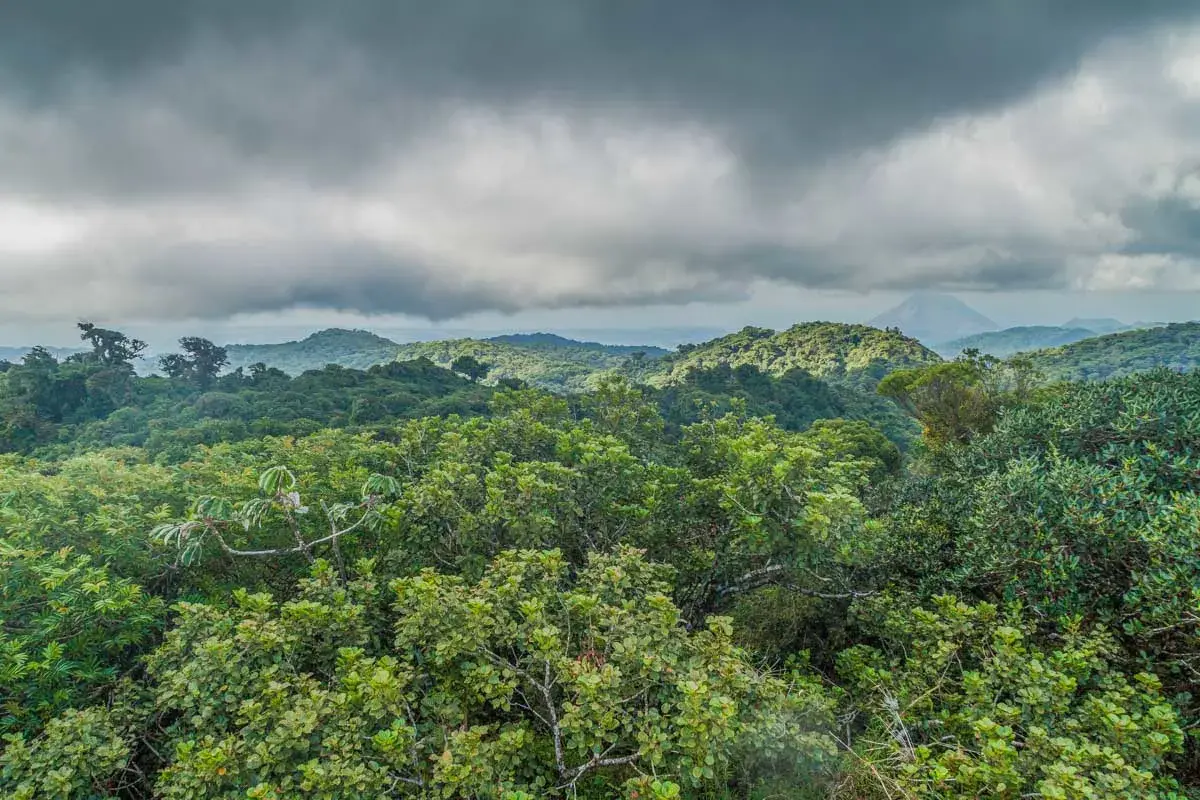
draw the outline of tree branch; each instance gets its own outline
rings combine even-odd
[[[612,758],[606,756],[617,746],[614,742],[604,753],[596,755],[589,761],[568,771],[564,776],[570,779],[558,789],[573,789],[579,780],[588,772],[597,768],[627,765],[633,763],[640,757],[638,753]]]
[[[768,566],[747,572],[740,577],[731,585],[723,587],[718,591],[718,597],[723,598],[754,590],[768,584],[787,568],[783,565],[768,565]],[[877,592],[871,591],[849,590],[842,592],[822,592],[788,582],[779,585],[805,596],[828,600],[858,599],[873,596]],[[813,574],[821,580],[827,582],[832,580]]]
[[[264,557],[303,554],[310,562],[314,559],[311,554],[311,549],[319,545],[332,542],[336,545],[338,539],[356,530],[365,523],[370,513],[368,508],[360,518],[351,526],[342,530],[336,529],[336,522],[331,519],[331,533],[321,538],[309,542],[305,542],[297,529],[293,528],[293,533],[298,542],[295,547],[254,550],[243,550],[231,547],[225,540],[220,530],[214,522],[206,523],[206,529],[215,536],[221,548],[229,555],[241,557]],[[340,551],[337,556],[340,563]]]
[[[546,717],[534,714],[549,727],[554,744],[556,769],[563,778],[569,777],[570,773],[566,766],[561,729],[553,697],[554,683],[551,679],[551,667],[548,660],[544,661],[544,677],[541,683],[526,670],[500,657],[486,648],[478,650],[482,656],[496,666],[510,670],[530,684],[540,694],[545,705]]]

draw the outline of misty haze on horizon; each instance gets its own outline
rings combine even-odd
[[[364,341],[374,335],[398,344],[455,339],[502,339],[513,334],[548,334],[577,342],[670,349],[715,339],[745,327],[764,328],[761,321],[723,327],[696,325],[669,325],[597,327],[558,327],[550,325],[521,328],[501,325],[494,328],[429,324],[423,327],[399,327],[377,324],[384,320],[353,315],[325,316],[326,325],[318,328],[302,316],[291,324],[258,322],[244,326],[231,321],[209,322],[208,329],[178,326],[185,336],[203,333],[223,345],[268,345],[321,339],[339,331],[367,332]],[[1180,320],[1140,319],[1133,322],[1113,316],[1080,316],[1031,326],[993,320],[952,294],[918,291],[868,320],[855,316],[839,319],[828,316],[809,319],[791,319],[775,327],[782,329],[798,324],[823,321],[858,323],[880,328],[894,328],[947,356],[957,354],[960,340],[973,347],[972,335],[1042,331],[1042,335],[1061,335],[1072,340],[1140,328],[1156,327]],[[135,323],[121,327],[126,333],[146,339],[150,348],[138,369],[152,372],[158,355],[175,350],[172,325]],[[79,331],[73,327],[54,331],[50,338],[38,340],[60,357],[85,350],[72,335]],[[12,346],[0,341],[0,360],[14,361],[22,357],[30,345]]]
[[[806,320],[869,322],[919,291],[953,295],[997,326],[1062,325],[1072,318],[1115,318],[1127,323],[1195,320],[1200,274],[1200,6],[1183,1],[1021,0],[734,4],[709,0],[630,4],[585,0],[534,0],[520,4],[363,0],[347,8],[314,0],[211,0],[78,2],[43,0],[0,10],[0,345],[78,345],[74,322],[85,319],[127,330],[162,351],[186,333],[224,342],[284,342],[328,327],[363,328],[400,341],[539,330],[615,343],[671,346],[752,325],[781,329]]]

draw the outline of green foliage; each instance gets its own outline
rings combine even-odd
[[[75,555],[67,548],[54,552],[24,549],[0,540],[0,620],[4,621],[0,634],[0,733],[37,730],[43,721],[67,707],[85,704],[116,679],[119,669],[132,663],[131,653],[150,638],[165,616],[161,601],[145,595],[135,583],[113,577],[105,567],[95,565],[88,556]]]
[[[98,345],[96,353],[78,354],[61,363],[44,348],[35,348],[27,354],[20,365],[11,366],[0,374],[0,453],[29,451],[54,439],[60,427],[103,417],[130,401],[136,380],[132,366],[122,358],[128,346],[118,343],[107,346]]]
[[[686,427],[678,445],[655,438],[663,423],[632,387],[610,384],[609,399],[592,409],[594,419],[571,420],[565,403],[534,393],[499,394],[495,417],[487,419],[419,421],[398,429],[389,448],[399,493],[378,511],[386,520],[379,528],[342,541],[351,552],[376,553],[395,572],[441,564],[473,576],[498,553],[511,548],[559,549],[574,563],[583,563],[590,550],[608,550],[623,542],[647,549],[652,558],[673,563],[685,572],[687,596],[680,599],[691,609],[717,609],[728,598],[757,587],[757,577],[809,585],[799,567],[830,566],[836,586],[851,578],[838,564],[853,547],[854,532],[864,513],[856,497],[870,475],[882,466],[873,454],[895,461],[895,450],[856,426],[831,426],[812,436],[787,432],[765,422],[727,417]],[[304,536],[317,539],[319,526]]]
[[[0,537],[10,545],[29,550],[56,551],[65,548],[103,564],[118,577],[140,578],[157,572],[162,568],[147,549],[145,531],[183,512],[190,487],[179,472],[146,464],[144,454],[136,450],[115,450],[49,463],[12,457],[0,458]]]
[[[1171,758],[1182,750],[1183,730],[1156,677],[1142,672],[1128,679],[1111,665],[1116,649],[1107,637],[1068,626],[1048,649],[1038,645],[1032,627],[1013,612],[1001,614],[992,604],[967,605],[951,597],[939,597],[932,608],[888,612],[881,631],[884,651],[863,645],[842,653],[839,667],[857,689],[856,701],[869,722],[855,749],[875,777],[861,777],[864,783],[878,782],[878,795],[948,799],[1087,798],[1181,798],[1176,782],[1170,778]]]
[[[213,379],[210,373],[221,356],[193,343],[196,354],[172,361],[175,379],[138,378],[125,366],[117,384],[110,383],[111,370],[74,362],[58,362],[34,352],[31,362],[0,374],[0,451],[35,452],[48,455],[111,446],[137,446],[173,462],[186,459],[195,446],[275,435],[304,435],[328,427],[373,428],[396,419],[447,413],[481,413],[491,392],[427,361],[395,362],[361,371],[332,366],[294,378],[260,365]]]
[[[11,365],[19,362],[34,349],[40,349],[30,346],[22,347],[0,346],[0,362],[7,362]],[[62,360],[74,355],[84,352],[84,348],[68,347],[42,347],[46,352],[57,360]]]
[[[1007,412],[994,432],[949,455],[940,480],[957,505],[954,539],[957,567],[949,574],[974,585],[995,587],[1051,615],[1088,613],[1112,623],[1124,622],[1124,614],[1158,613],[1148,595],[1164,599],[1164,587],[1175,585],[1174,615],[1183,617],[1194,586],[1200,586],[1200,575],[1191,566],[1194,551],[1200,468],[1200,377],[1161,372],[1113,383],[1062,387],[1038,403]]]
[[[229,363],[226,348],[216,346],[211,341],[198,337],[184,337],[178,342],[184,353],[170,355],[160,358],[160,366],[168,377],[191,381],[202,389],[210,387],[220,372]]]
[[[902,467],[902,456],[897,446],[876,428],[862,420],[822,419],[814,422],[802,437],[824,453],[841,453],[842,457],[859,459],[869,465],[869,483],[874,486],[882,485],[888,478],[899,475]]]
[[[617,345],[571,339],[551,333],[531,333],[529,334],[508,334],[491,337],[486,341],[517,345],[532,348],[554,349],[575,347],[600,351],[625,354],[635,360],[652,359],[665,355],[667,351],[657,347],[641,345]]]
[[[625,783],[673,798],[681,787],[716,788],[733,775],[751,782],[760,770],[787,771],[797,781],[817,780],[835,755],[832,739],[816,731],[831,725],[832,705],[816,684],[795,674],[788,680],[755,670],[731,641],[728,621],[713,617],[702,630],[688,632],[671,602],[664,572],[627,549],[608,556],[594,556],[574,578],[557,552],[505,552],[476,585],[430,571],[392,583],[390,609],[368,561],[358,564],[359,578],[342,587],[330,565],[318,561],[295,600],[277,604],[269,595],[235,592],[231,608],[184,603],[177,623],[148,662],[148,708],[113,722],[98,710],[63,716],[32,747],[19,739],[7,757],[2,787],[10,792],[30,784],[36,765],[57,753],[74,789],[55,796],[86,797],[85,782],[112,781],[129,756],[129,738],[167,759],[154,781],[153,796],[167,798],[559,797],[613,797]],[[85,771],[59,732],[88,731],[103,755]],[[138,720],[174,719],[166,729]]]
[[[80,711],[69,710],[48,724],[43,735],[31,741],[18,733],[7,737],[7,745],[0,757],[0,789],[8,800],[86,800],[121,797],[121,790],[137,784],[141,777],[130,763],[132,752],[116,713],[96,707]]]
[[[89,343],[93,352],[83,355],[84,359],[109,367],[120,366],[128,366],[146,350],[147,344],[140,340],[131,338],[120,332],[101,328],[88,321],[77,324],[81,339]]]
[[[583,564],[591,550],[607,551],[624,542],[647,549],[652,558],[674,564],[686,575],[679,599],[692,611],[714,611],[765,583],[789,582],[799,590],[814,587],[802,569],[822,569],[822,587],[843,595],[852,580],[851,559],[865,514],[858,497],[869,478],[895,470],[899,453],[882,436],[860,423],[829,423],[802,434],[786,432],[764,421],[728,416],[685,427],[678,442],[662,439],[663,421],[638,387],[610,380],[588,401],[586,419],[571,419],[567,403],[532,391],[499,394],[492,418],[420,420],[396,428],[385,443],[325,440],[323,448],[338,447],[359,463],[336,483],[312,484],[313,476],[339,474],[343,458],[311,460],[304,454],[317,448],[271,447],[248,459],[237,449],[212,451],[210,461],[187,464],[194,485],[215,487],[197,499],[190,517],[157,528],[157,537],[192,563],[207,547],[210,555],[285,557],[311,553],[336,559],[333,540],[352,557],[371,553],[396,574],[439,564],[473,576],[507,548],[560,549],[573,563]],[[237,470],[268,467],[267,457],[286,461],[305,485],[260,494],[248,479],[220,490],[218,483]],[[370,489],[371,482],[387,480],[387,490]]]
[[[334,797],[593,798],[1045,798],[1186,797],[1200,785],[1200,747],[1182,733],[1200,726],[1200,544],[1200,375],[1161,370],[1109,383],[1034,385],[1032,366],[971,353],[945,364],[894,331],[816,324],[777,334],[753,329],[663,358],[546,336],[506,337],[444,353],[472,378],[501,351],[532,378],[581,391],[560,397],[501,374],[494,389],[420,359],[357,370],[331,366],[294,377],[261,363],[220,376],[188,359],[221,355],[196,339],[166,377],[137,378],[127,360],[137,343],[94,328],[94,350],[62,361],[42,350],[0,371],[2,446],[25,454],[0,455],[0,681],[7,746],[0,760],[0,796],[84,798]],[[925,424],[926,439],[900,452],[916,422]]]
[[[483,380],[491,369],[491,365],[480,361],[473,356],[469,355],[463,355],[454,359],[451,363],[449,368],[454,372],[463,375],[472,381],[477,382]]]
[[[241,364],[254,350],[250,345],[221,348],[194,336],[180,340],[184,351],[161,359],[167,378],[137,378],[128,363],[106,366],[97,356],[59,362],[46,351],[35,350],[24,363],[0,373],[0,450],[53,456],[110,446],[139,446],[168,461],[184,461],[195,447],[272,435],[305,435],[327,427],[374,428],[394,420],[431,415],[484,413],[490,391],[478,384],[488,375],[508,388],[529,384],[574,391],[597,388],[607,376],[620,374],[637,381],[664,381],[657,350],[579,342],[543,335],[407,345],[402,347],[361,332],[328,331],[295,344],[281,356],[268,348],[259,354],[285,366],[286,371],[261,363]],[[868,419],[903,446],[913,438],[915,428],[893,404],[862,389],[888,369],[889,362],[871,359],[888,349],[884,346],[851,343],[818,330],[819,336],[803,341],[805,363],[823,364],[828,382],[796,367],[777,377],[748,364],[733,368],[723,362],[712,368],[687,367],[656,396],[671,429],[737,408],[755,416],[773,415],[785,428],[801,430],[819,418]],[[328,364],[289,379],[286,370],[294,371],[293,354],[307,365],[327,360],[360,365],[381,360],[386,362],[361,371]],[[826,369],[824,358],[849,365],[850,372]],[[239,365],[231,374],[216,376],[225,360]],[[426,358],[450,368],[456,363],[466,382]],[[379,342],[389,344],[383,359]],[[392,359],[415,356],[411,363]]]
[[[832,754],[832,741],[809,731],[829,724],[829,705],[811,684],[792,685],[753,672],[732,645],[728,620],[711,617],[703,630],[687,634],[669,597],[670,587],[662,570],[644,562],[634,552],[622,549],[610,556],[593,555],[568,588],[566,563],[557,552],[503,555],[476,587],[430,572],[396,584],[400,617],[397,644],[427,654],[433,687],[459,715],[487,717],[487,706],[518,716],[517,727],[532,729],[541,740],[538,775],[521,787],[545,792],[550,786],[578,786],[601,772],[633,776],[650,772],[689,787],[712,785],[736,768],[747,769],[778,759],[794,759],[789,766],[799,771],[815,767]],[[461,762],[451,747],[450,765]]]
[[[658,355],[666,353],[656,348],[604,345],[540,335],[529,337],[498,337],[494,339],[461,339],[414,343],[402,345],[396,357],[403,359],[427,358],[436,364],[449,367],[458,359],[470,358],[490,366],[489,375],[495,380],[514,379],[530,385],[554,391],[575,392],[587,389],[599,374],[616,371],[628,372],[633,377],[638,377],[652,369]],[[633,358],[634,353],[643,353],[641,360]]]
[[[1158,326],[1153,323],[1139,322],[1129,324],[1112,317],[1074,317],[1063,324],[1067,327],[1077,327],[1084,328],[1094,331],[1098,334],[1107,334],[1130,330],[1144,329]]]
[[[1018,358],[1003,362],[975,351],[966,351],[955,361],[917,368],[898,370],[888,375],[879,383],[878,393],[895,400],[921,423],[926,441],[934,447],[965,443],[978,434],[989,432],[994,426],[1001,408],[1025,400],[1033,388],[1034,374],[1027,361]]]
[[[263,472],[257,481],[261,496],[239,503],[217,496],[205,495],[195,501],[190,518],[184,521],[159,525],[150,533],[153,539],[179,552],[177,566],[189,566],[201,559],[207,542],[213,541],[224,555],[236,558],[273,558],[300,555],[312,563],[314,549],[327,544],[344,576],[345,568],[341,553],[340,540],[360,528],[377,530],[383,518],[379,511],[380,504],[400,493],[399,484],[391,477],[371,475],[362,486],[362,500],[353,504],[320,502],[322,528],[316,538],[306,535],[301,519],[311,513],[301,496],[296,478],[286,467],[274,466]],[[284,543],[251,542],[249,550],[237,540],[246,534],[269,537],[272,532],[284,538]]]
[[[790,430],[803,430],[820,420],[838,419],[861,420],[871,423],[899,445],[906,446],[918,435],[919,429],[907,415],[891,401],[853,386],[825,381],[797,367],[776,378],[748,364],[732,368],[725,364],[714,367],[690,369],[682,381],[656,390],[654,396],[670,429],[729,413],[758,417],[771,417],[781,427]]]
[[[594,373],[633,368],[639,374],[667,351],[652,347],[638,347],[582,342],[548,334],[500,336],[489,339],[461,339],[399,344],[367,332],[332,329],[314,334],[303,341],[272,345],[232,345],[228,348],[231,366],[245,368],[259,361],[293,375],[334,365],[363,369],[393,361],[427,359],[443,367],[453,369],[452,364],[458,359],[466,357],[490,366],[490,375],[498,382],[509,380],[558,391],[578,391],[587,387]]]
[[[595,425],[601,433],[624,441],[633,452],[644,455],[656,452],[665,445],[664,436],[666,423],[657,407],[652,402],[652,393],[646,387],[634,385],[622,378],[607,376],[598,380],[593,390],[583,397],[579,404],[582,410]]]
[[[1173,323],[1164,327],[1125,331],[1087,339],[1067,345],[1028,354],[1033,365],[1052,380],[1089,381],[1126,376],[1159,368],[1166,368],[1176,371],[1190,371],[1200,365],[1200,322]]]
[[[993,432],[946,451],[927,467],[932,474],[915,477],[895,496],[889,514],[897,573],[907,588],[926,596],[948,591],[997,601],[1018,600],[1043,619],[1079,616],[1103,624],[1117,635],[1121,661],[1131,669],[1154,672],[1162,681],[1191,726],[1200,716],[1193,688],[1200,674],[1200,566],[1196,560],[1200,511],[1200,375],[1163,371],[1109,383],[1060,385],[1031,402],[1003,413]],[[1190,747],[1184,767],[1194,775],[1197,755]]]
[[[915,340],[895,331],[886,331],[861,325],[821,322],[799,324],[779,333],[768,329],[748,327],[739,332],[703,344],[683,346],[678,352],[661,360],[661,375],[653,381],[666,384],[684,381],[690,371],[727,365],[734,368],[748,364],[769,375],[780,376],[798,368],[818,377],[862,388],[871,388],[891,370],[935,364],[941,361],[939,356]]]

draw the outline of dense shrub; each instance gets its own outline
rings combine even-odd
[[[892,787],[905,796],[924,798],[1098,798],[1178,798],[1170,760],[1182,751],[1183,735],[1176,712],[1162,695],[1157,677],[1142,672],[1128,678],[1112,665],[1117,649],[1105,635],[1068,627],[1046,645],[1039,644],[1032,626],[1015,613],[1002,613],[992,604],[967,605],[951,597],[940,597],[931,609],[908,609],[888,614],[881,629],[883,651],[862,644],[840,654],[840,667],[868,724],[855,748],[876,777],[881,797]],[[860,777],[867,788],[872,778]]]

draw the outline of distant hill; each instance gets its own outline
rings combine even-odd
[[[582,342],[547,333],[511,334],[485,339],[466,338],[401,344],[367,331],[328,329],[297,341],[266,345],[229,345],[230,370],[261,362],[295,376],[330,364],[357,369],[366,369],[377,364],[426,358],[444,368],[459,356],[470,355],[490,365],[489,383],[506,377],[523,380],[533,385],[559,391],[577,391],[583,389],[595,373],[623,368],[630,362],[647,363],[669,353],[663,348]]]
[[[460,339],[402,344],[396,357],[403,360],[425,358],[441,366],[447,366],[460,356],[469,355],[492,366],[487,380],[517,379],[542,388],[570,392],[584,390],[600,373],[620,371],[636,379],[668,351],[659,348],[580,342],[551,334],[538,333],[500,336],[488,339]]]
[[[656,358],[666,355],[669,351],[663,348],[640,345],[616,345],[570,339],[556,334],[538,333],[501,335],[481,340],[501,344],[509,344],[534,349],[577,349],[590,350],[612,354],[623,354],[630,355],[640,351],[648,357]]]
[[[639,348],[650,346],[672,350],[680,344],[704,341],[729,333],[729,329],[725,327],[701,326],[664,326],[658,327],[624,328],[594,328],[560,329],[559,334],[567,338],[582,341],[594,341],[617,345],[633,345]]]
[[[0,346],[0,361],[7,361],[15,363],[19,362],[34,348],[31,346]],[[53,355],[56,359],[61,360],[71,355],[83,352],[85,352],[85,348],[46,347],[45,349]]]
[[[1128,375],[1160,367],[1186,371],[1194,370],[1200,363],[1200,322],[1170,324],[1163,327],[1125,331],[1082,340],[1065,346],[1037,351],[1029,354],[1036,367],[1052,380],[1097,380]]]
[[[869,321],[868,325],[877,328],[897,328],[908,336],[930,343],[945,342],[980,333],[997,330],[1001,327],[992,320],[976,311],[952,295],[924,292],[919,292],[907,298],[904,302]]]
[[[1144,326],[1132,326],[1114,318],[1089,318],[1075,317],[1062,324],[1064,328],[1082,328],[1090,330],[1098,334],[1104,334],[1123,331],[1136,327],[1146,327]]]
[[[942,358],[912,337],[863,325],[826,322],[801,323],[782,332],[752,327],[699,345],[685,345],[655,365],[659,372],[652,381],[663,385],[684,380],[688,372],[726,365],[733,367],[749,365],[776,377],[798,368],[824,379],[873,389],[875,383],[892,370],[940,362]]]
[[[1133,323],[1126,323],[1113,318],[1074,318],[1064,325],[1064,327],[1074,326],[1087,328],[1099,334],[1103,334],[1165,327],[1170,323],[1163,321],[1137,321]]]
[[[935,350],[945,358],[954,358],[966,349],[975,349],[983,353],[1003,358],[1022,352],[1060,346],[1097,336],[1095,330],[1079,327],[1038,326],[1021,326],[964,337],[934,346]]]
[[[0,363],[7,362],[15,364],[22,362],[24,358],[33,348],[32,346],[0,346]],[[157,369],[158,359],[157,354],[148,353],[143,356],[134,360],[132,364],[137,374],[144,376],[151,374]],[[89,348],[81,347],[59,347],[47,346],[42,349],[47,350],[56,360],[62,361],[74,355],[89,352]]]
[[[367,331],[360,330],[328,329],[313,334],[302,340],[275,344],[235,344],[226,346],[231,370],[261,362],[293,375],[332,364],[355,369],[362,369],[395,360],[400,347],[397,343]]]

